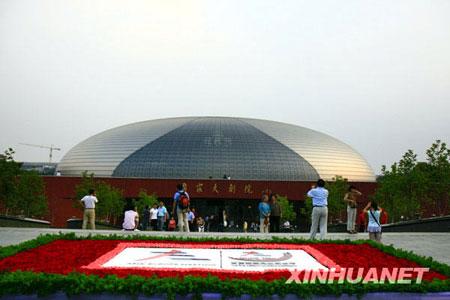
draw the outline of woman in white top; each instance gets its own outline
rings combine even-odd
[[[151,230],[156,231],[157,229],[157,222],[158,208],[157,204],[154,204],[150,210],[150,220]]]
[[[369,238],[378,242],[381,242],[381,229],[380,218],[382,210],[383,209],[379,208],[377,203],[375,202],[369,202],[365,208],[364,209],[364,213],[367,213],[368,217],[368,227],[367,229],[369,233]]]

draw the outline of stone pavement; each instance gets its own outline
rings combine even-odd
[[[432,233],[406,232],[404,233],[383,233],[382,240],[384,244],[392,245],[395,247],[410,251],[422,256],[432,257],[435,260],[450,265],[450,233]],[[65,233],[73,232],[78,235],[100,234],[105,235],[113,234],[124,235],[133,235],[137,234],[141,235],[164,236],[185,236],[185,233],[175,232],[152,232],[148,231],[130,232],[126,232],[118,230],[85,230],[61,229],[15,228],[0,227],[0,246],[14,245],[35,238],[41,234],[56,234],[60,232]],[[249,233],[240,233],[208,232],[206,233],[190,233],[189,236],[194,237],[228,237],[232,238],[236,237],[265,238],[269,239],[273,236],[290,238],[291,237],[307,239],[309,235],[306,233],[297,233],[291,234],[285,233],[271,234]],[[355,240],[360,239],[368,239],[368,233],[361,233],[354,235],[343,233],[329,233],[326,239],[334,239],[338,240],[347,239]]]

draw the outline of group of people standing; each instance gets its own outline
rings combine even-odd
[[[168,213],[163,201],[160,201],[158,206],[155,204],[150,210],[148,205],[143,209],[143,217],[141,223],[141,229],[146,230],[149,228],[156,231],[157,230],[162,231],[168,218]],[[128,231],[138,231],[139,223],[140,225],[139,214],[137,208],[132,202],[128,202],[125,207],[124,212],[124,220],[122,226],[123,230]]]
[[[314,240],[318,230],[320,233],[320,238],[324,239],[327,233],[328,205],[328,197],[329,193],[325,186],[325,180],[319,179],[316,184],[308,191],[307,196],[312,198],[312,206],[310,238]],[[380,218],[382,210],[377,203],[372,201],[367,204],[363,211],[363,212],[368,218],[368,223],[367,230],[369,233],[369,238],[379,242],[381,241],[381,229]],[[347,232],[351,234],[358,233],[355,229],[355,224],[357,212],[357,198],[363,194],[353,186],[350,186],[347,193],[345,195],[344,200],[347,204]]]
[[[278,198],[276,194],[272,194],[270,195],[264,194],[261,201],[258,206],[260,223],[259,229],[261,233],[278,232],[280,231],[280,222],[282,215],[281,207],[278,201]]]
[[[177,184],[177,190],[173,196],[172,215],[177,215],[177,222],[178,231],[185,232],[190,232],[221,231],[228,225],[228,217],[224,209],[219,215],[211,214],[213,215],[203,217],[199,215],[195,208],[190,206],[190,197],[186,190],[186,186],[183,184]]]
[[[144,209],[143,214],[142,229],[145,230],[150,229],[154,231],[160,231],[164,230],[166,222],[169,220],[169,215],[166,207],[165,206],[163,201],[159,201],[159,205],[154,204],[150,209],[148,205]]]
[[[195,208],[191,206],[189,193],[186,190],[186,186],[181,183],[177,185],[177,189],[173,197],[173,201],[171,215],[164,206],[164,202],[160,202],[160,207],[153,206],[150,210],[147,206],[144,212],[144,219],[142,227],[145,231],[148,227],[152,230],[164,230],[173,231],[176,229],[181,232],[203,232],[211,230],[216,231],[220,231],[227,226],[227,216],[224,210],[220,216],[215,215],[211,215],[204,218],[198,214]],[[167,226],[164,224],[168,221]]]
[[[165,225],[168,221],[167,230],[175,230],[176,223],[174,217],[176,214],[178,222],[178,230],[184,232],[188,232],[196,230],[200,232],[205,231],[206,220],[196,215],[195,209],[190,207],[190,197],[183,184],[178,184],[176,192],[173,197],[172,216],[169,221],[169,214],[162,200],[158,205],[155,204],[150,210],[148,205],[144,211],[142,229],[146,230],[149,226],[154,230],[165,231]],[[327,233],[328,213],[328,197],[329,193],[325,186],[325,180],[319,179],[316,184],[307,192],[307,196],[312,198],[312,205],[310,238],[314,240],[318,232],[320,232],[320,238],[324,239]],[[264,194],[261,201],[258,206],[260,223],[259,228],[261,233],[280,232],[280,221],[282,217],[282,211],[276,194]],[[381,241],[381,229],[380,218],[382,211],[378,204],[372,201],[367,204],[362,213],[367,216],[368,222],[367,230],[369,233],[369,238],[377,241]],[[357,212],[357,199],[363,194],[351,185],[345,195],[344,200],[347,204],[347,232],[351,234],[358,233],[355,229],[355,224]],[[84,208],[83,223],[82,228],[85,229],[89,226],[91,229],[95,229],[95,206],[98,201],[95,190],[91,189],[88,194],[80,200]],[[124,221],[122,225],[123,229],[129,231],[138,230],[139,222],[139,216],[136,206],[129,201],[124,210]],[[224,214],[224,222],[227,220]]]
[[[177,184],[177,192],[174,194],[171,218],[168,210],[165,206],[163,201],[159,201],[159,206],[155,204],[150,208],[146,206],[143,212],[142,229],[145,230],[150,229],[156,231],[165,231],[163,230],[174,231],[176,228],[175,216],[177,216],[178,224],[178,230],[188,232],[193,231],[196,223],[200,223],[198,228],[202,229],[201,218],[198,219],[195,212],[195,209],[190,207],[190,199],[189,195],[185,190],[184,184]],[[123,227],[124,230],[136,230],[139,223],[136,207],[125,212]],[[132,216],[136,217],[133,222]]]

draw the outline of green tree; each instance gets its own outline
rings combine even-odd
[[[416,154],[412,150],[408,150],[399,162],[398,167],[397,188],[395,208],[398,206],[399,212],[408,218],[413,218],[419,212],[421,200],[424,196],[423,190],[425,183],[426,177],[423,176],[417,167],[418,163]]]
[[[311,224],[311,216],[313,207],[312,204],[312,199],[308,197],[305,194],[304,206],[300,208],[299,215],[300,213],[300,229],[303,230],[309,230],[309,228]]]
[[[348,190],[349,185],[347,179],[341,176],[337,175],[331,179],[333,181],[327,182],[326,187],[329,191],[328,202],[328,214],[329,214],[328,218],[331,223],[339,223],[344,221],[346,217],[346,204],[344,200],[343,200],[345,195]]]
[[[378,186],[374,198],[387,210],[391,217],[391,222],[400,221],[402,216],[407,219],[414,218],[421,215],[423,211],[432,209],[436,214],[445,214],[449,212],[444,210],[449,207],[450,173],[450,151],[445,144],[438,140],[426,151],[427,158],[427,162],[418,162],[417,156],[412,150],[408,150],[402,157],[400,161],[395,163],[388,170],[385,165],[382,168],[382,175],[378,180]]]
[[[97,197],[99,201],[96,207],[96,218],[101,219],[106,222],[109,223],[117,224],[118,219],[122,216],[124,204],[123,194],[121,190],[110,185],[102,181],[95,181],[93,173],[83,172],[81,182],[75,188],[76,196],[76,200],[73,205],[76,207],[82,208],[78,200],[87,195],[90,189],[95,189]]]
[[[157,206],[159,202],[158,199],[157,195],[153,193],[154,194],[148,194],[146,190],[144,190],[144,189],[140,191],[138,195],[138,200],[136,204],[138,211],[138,212],[141,216],[146,205],[147,206],[152,207],[155,203]]]
[[[20,214],[24,215],[26,217],[41,217],[45,216],[48,212],[48,207],[47,200],[45,194],[45,188],[44,183],[42,179],[37,172],[33,171],[22,171],[18,181],[17,186],[18,193],[16,198],[18,205],[18,210],[20,210]]]
[[[81,180],[80,184],[76,185],[75,188],[76,195],[76,199],[79,200],[83,198],[86,194],[87,195],[90,189],[96,189],[96,184],[94,179],[94,175],[93,173],[89,174],[86,170],[82,174]],[[78,207],[79,207],[78,202],[77,200],[76,205]]]
[[[408,150],[402,157],[402,159],[397,163],[393,163],[389,171],[386,166],[382,166],[382,176],[378,179],[379,186],[374,197],[379,203],[390,215],[392,221],[398,221],[403,217],[407,219],[413,218],[420,208],[420,201],[423,196],[419,188],[424,186],[423,180],[425,179],[416,167],[418,166],[417,156],[412,150]]]
[[[104,182],[98,182],[96,186],[96,193],[99,201],[97,205],[96,214],[99,219],[103,219],[107,223],[111,223],[116,224],[119,218],[122,216],[124,204],[124,201],[121,190],[110,185]]]
[[[434,205],[434,208],[438,215],[446,214],[445,208],[450,206],[450,156],[450,149],[448,149],[446,144],[438,140],[426,151],[427,161],[429,166],[428,170],[429,178],[429,188],[431,189],[430,196],[431,201]]]
[[[286,196],[282,196],[278,195],[277,196],[279,205],[280,203],[281,213],[281,223],[283,223],[287,220],[292,223],[296,218],[296,213],[294,210],[293,205],[288,199]]]
[[[43,217],[48,213],[47,200],[45,196],[44,185],[42,178],[35,172],[29,171],[22,171],[20,168],[21,164],[14,161],[14,150],[9,147],[0,158],[0,200],[1,205],[4,209],[6,214],[17,215],[28,217]]]
[[[17,187],[17,179],[20,174],[20,164],[14,161],[13,156],[15,152],[11,147],[4,152],[4,155],[0,155],[0,205],[4,210],[6,214],[17,210],[17,203],[16,198],[18,194]]]

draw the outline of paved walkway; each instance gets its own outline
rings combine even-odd
[[[450,265],[450,233],[383,233],[383,244],[391,244],[395,247],[410,251],[423,256],[430,256],[435,260]],[[147,231],[133,232],[129,232],[106,230],[86,230],[60,229],[13,228],[4,227],[0,227],[0,246],[4,246],[16,244],[35,238],[41,234],[48,234],[46,233],[56,234],[60,232],[65,233],[73,232],[81,236],[91,234],[98,234],[107,235],[111,234],[128,235],[140,234],[141,235],[164,236],[185,236],[186,234],[178,232],[151,232]],[[268,238],[272,236],[283,237],[291,237],[307,239],[309,235],[305,233],[286,234],[286,233],[271,234],[249,233],[221,233],[215,232],[213,233],[190,233],[189,236],[194,237],[233,237]],[[367,233],[360,233],[356,235],[352,235],[344,233],[328,233],[327,239],[334,239],[338,240],[347,239],[355,240],[360,239],[368,239]]]

